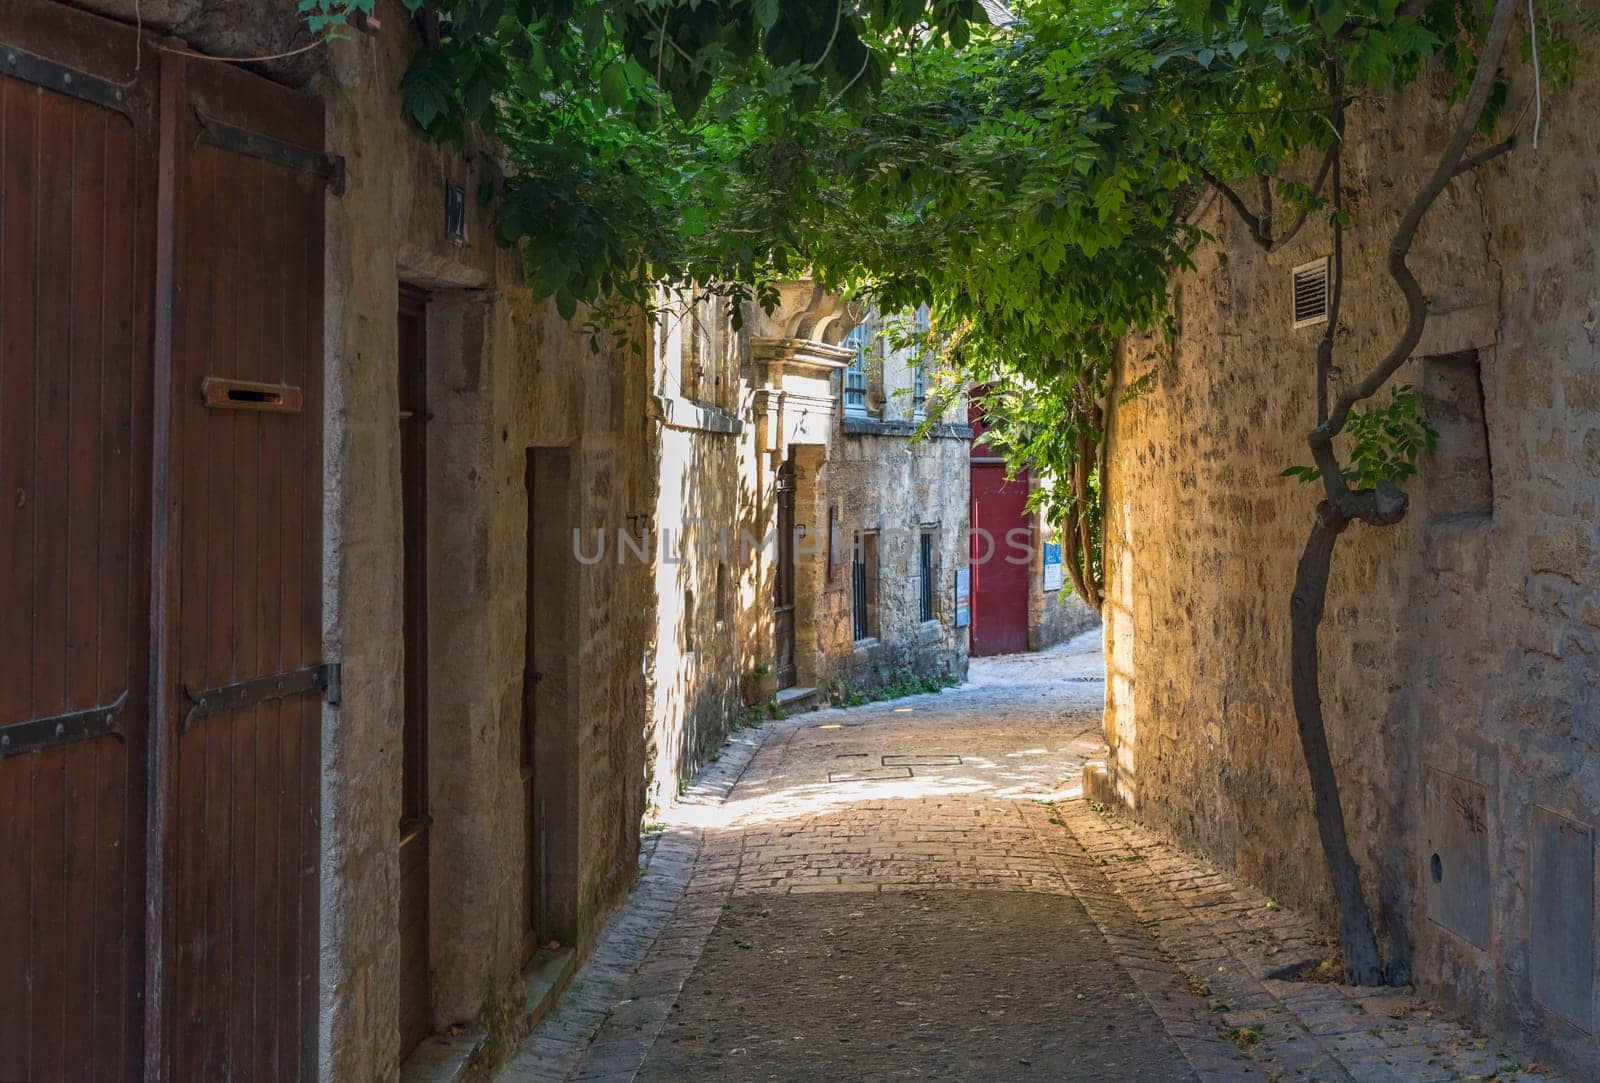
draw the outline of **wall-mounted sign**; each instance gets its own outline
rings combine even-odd
[[[1061,589],[1063,580],[1062,559],[1060,544],[1056,542],[1045,542],[1043,549],[1043,590],[1049,592]]]
[[[464,187],[453,182],[447,182],[445,194],[445,231],[447,239],[454,244],[464,245],[468,242]]]
[[[970,626],[971,620],[971,571],[969,567],[956,568],[954,590],[955,597],[954,612],[954,626],[958,628]]]

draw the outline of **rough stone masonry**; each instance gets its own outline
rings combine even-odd
[[[1414,385],[1441,441],[1423,456],[1405,522],[1393,529],[1352,528],[1337,548],[1322,641],[1323,692],[1349,829],[1379,926],[1410,951],[1420,984],[1591,1077],[1597,1063],[1594,834],[1600,819],[1600,710],[1595,675],[1600,653],[1600,319],[1600,161],[1591,138],[1600,82],[1587,68],[1560,92],[1546,86],[1537,151],[1525,127],[1514,152],[1451,185],[1425,222],[1410,264],[1430,297],[1427,333],[1397,382]],[[1120,389],[1148,376],[1149,387],[1114,406],[1106,524],[1109,792],[1144,822],[1332,924],[1332,904],[1289,698],[1288,596],[1319,492],[1279,472],[1309,459],[1304,436],[1314,421],[1314,346],[1322,327],[1291,327],[1290,269],[1330,253],[1328,230],[1311,222],[1280,255],[1262,255],[1219,197],[1195,218],[1214,238],[1171,288],[1179,330],[1168,357],[1152,342],[1130,342],[1120,365]],[[1442,145],[1448,118],[1437,83],[1426,80],[1382,111],[1353,114],[1345,184],[1355,227],[1347,236],[1340,356],[1351,381],[1391,338],[1402,306],[1384,271],[1384,251],[1397,214]],[[1526,70],[1514,82],[1505,116],[1514,117],[1533,90]]]

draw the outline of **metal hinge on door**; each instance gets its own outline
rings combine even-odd
[[[197,691],[182,689],[191,706],[184,718],[182,730],[187,731],[194,722],[204,718],[306,692],[319,691],[328,703],[338,705],[342,696],[340,663],[320,663],[315,665]]]
[[[345,161],[343,156],[332,156],[226,123],[194,109],[200,125],[199,142],[211,145],[223,150],[241,154],[323,179],[332,195],[343,195],[345,179]]]
[[[110,735],[122,738],[123,732],[115,719],[127,701],[129,692],[125,691],[110,703],[78,711],[0,726],[0,758],[72,742]]]
[[[0,41],[0,75],[6,75],[125,114],[130,113],[127,102],[128,88],[49,59],[28,52]]]

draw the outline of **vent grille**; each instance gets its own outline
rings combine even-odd
[[[1296,267],[1292,271],[1292,311],[1293,327],[1297,329],[1310,325],[1326,322],[1329,312],[1329,259],[1324,257]]]

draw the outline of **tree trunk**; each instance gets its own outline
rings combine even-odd
[[[1318,632],[1324,611],[1334,543],[1351,521],[1325,501],[1318,506],[1317,518],[1298,566],[1291,602],[1291,662],[1294,711],[1314,798],[1315,817],[1340,912],[1340,941],[1346,977],[1351,984],[1368,986],[1383,984],[1384,971],[1361,886],[1359,869],[1349,847],[1338,784],[1329,752],[1320,694]]]

